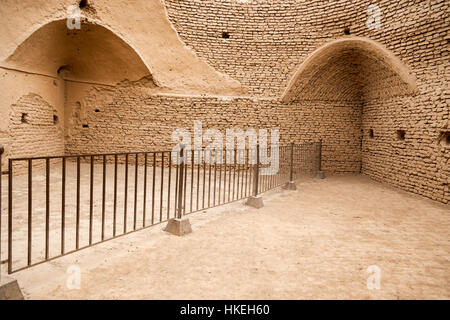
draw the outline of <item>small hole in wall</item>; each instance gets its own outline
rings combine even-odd
[[[438,142],[441,146],[450,146],[450,131],[446,131],[448,132],[441,132],[439,137]]]
[[[222,38],[225,39],[229,39],[230,38],[230,34],[227,32],[222,32]]]
[[[79,4],[79,8],[83,9],[84,8],[88,5],[88,1],[86,0],[81,0]]]
[[[83,124],[82,127],[85,128],[89,128],[89,125],[87,124]]]
[[[405,140],[406,132],[405,130],[397,130],[397,140],[401,140],[401,141]]]
[[[344,34],[346,35],[350,35],[351,31],[350,33],[350,28],[346,27],[345,29],[344,27]]]
[[[374,137],[374,131],[375,130],[371,129],[369,131],[369,136],[372,140]]]
[[[63,71],[67,69],[67,67],[65,66],[61,66],[57,69],[57,73],[59,76],[62,72]]]
[[[25,123],[24,124],[29,122],[28,118],[28,114],[26,113],[22,113],[21,116],[21,123]]]
[[[57,115],[53,115],[53,124],[56,125],[59,123],[59,119]]]
[[[97,113],[101,111],[99,109],[95,109],[96,114]]]
[[[53,84],[56,88],[58,86],[58,82],[55,80],[53,80]]]

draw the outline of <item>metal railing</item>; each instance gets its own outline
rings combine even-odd
[[[279,165],[277,170],[268,174],[262,174],[270,165],[261,161],[259,148],[219,152],[183,149],[179,152],[171,151],[75,155],[19,158],[8,158],[7,229],[2,222],[2,201],[0,195],[0,259],[2,256],[2,231],[7,233],[7,253],[8,273],[13,273],[103,242],[189,214],[258,195],[307,174],[314,174],[321,167],[321,142],[278,147]],[[202,157],[215,160],[204,164]],[[0,194],[4,185],[0,178]],[[180,157],[185,160],[178,164]],[[0,173],[1,169],[1,151],[0,156]]]

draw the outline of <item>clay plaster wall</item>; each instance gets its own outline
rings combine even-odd
[[[223,94],[240,92],[240,84],[226,75],[218,72],[202,60],[198,58],[194,52],[186,47],[179,37],[168,19],[164,5],[158,0],[115,1],[103,0],[89,0],[89,6],[82,11],[82,17],[90,23],[97,24],[111,31],[133,48],[147,66],[158,85],[169,90],[188,92],[217,93]],[[21,64],[5,62],[27,38],[44,26],[54,21],[67,19],[69,15],[67,9],[70,5],[77,5],[79,1],[69,0],[52,0],[46,1],[24,0],[20,1],[4,0],[0,4],[0,16],[9,18],[0,20],[0,44],[0,57],[1,65],[21,69]],[[56,69],[52,75],[56,76]]]

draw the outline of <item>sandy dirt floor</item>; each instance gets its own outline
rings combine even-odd
[[[162,224],[93,247],[14,274],[27,299],[424,299],[450,299],[450,207],[373,181],[364,176],[346,176],[342,177],[329,177],[323,180],[309,178],[297,181],[298,191],[274,190],[264,194],[265,207],[259,210],[246,207],[242,201],[190,215],[193,233],[181,238],[162,232]],[[368,266],[377,265],[381,271],[381,289],[372,291],[367,288]],[[79,266],[81,273],[81,286],[79,290],[66,288],[71,275],[67,271],[71,265]],[[6,273],[6,266],[2,265],[2,274]]]
[[[137,184],[135,180],[135,166],[129,166],[127,183],[125,180],[125,165],[119,164],[117,170],[117,180],[114,179],[114,165],[110,164],[106,165],[104,207],[103,203],[103,169],[101,164],[94,164],[92,199],[92,217],[90,213],[91,206],[90,191],[90,165],[86,163],[80,164],[80,186],[79,215],[77,220],[77,176],[76,163],[67,161],[64,204],[64,219],[62,208],[62,176],[61,163],[51,165],[49,184],[48,251],[48,259],[61,256],[63,247],[65,253],[74,251],[77,247],[77,235],[79,249],[102,241],[118,236],[155,224],[162,223],[176,216],[177,208],[176,190],[178,177],[175,168],[147,168],[146,190],[144,186],[144,166],[138,166]],[[28,178],[26,174],[14,175],[12,186],[12,270],[15,271],[27,266],[28,254],[30,255],[29,263],[33,265],[46,260],[46,176],[44,168],[34,166],[32,175],[31,210],[31,219],[29,218],[28,197]],[[207,166],[199,170],[197,166],[188,170],[185,185],[185,213],[199,211],[248,197],[253,187],[251,170],[233,170],[211,166]],[[2,249],[1,260],[5,261],[8,257],[8,178],[4,176],[2,182],[2,192],[1,241]],[[267,190],[288,180],[287,170],[281,170],[277,177],[261,176],[260,183],[261,190]],[[127,188],[127,198],[125,207],[125,184]]]

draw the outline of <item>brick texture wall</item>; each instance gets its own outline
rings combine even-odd
[[[162,95],[146,95],[140,89],[124,88],[111,89],[91,88],[91,94],[95,95],[95,99],[86,98],[85,114],[84,119],[75,122],[66,130],[71,133],[66,139],[65,149],[68,154],[138,151],[170,150],[175,143],[171,141],[171,134],[177,127],[193,131],[194,120],[202,120],[204,130],[211,128],[220,130],[225,137],[226,129],[240,128],[244,130],[251,128],[279,128],[282,146],[292,142],[298,143],[323,139],[323,169],[330,173],[340,173],[359,172],[361,164],[361,108],[359,103],[296,102],[287,106],[278,99],[257,99],[245,98],[227,99],[208,97],[193,97]]]
[[[439,99],[433,101],[419,96],[414,99],[408,98],[394,98],[387,101],[375,100],[368,102],[364,105],[363,120],[363,127],[364,133],[362,155],[362,172],[379,181],[390,183],[408,191],[420,194],[445,203],[449,203],[450,199],[449,185],[450,181],[450,145],[444,141],[440,140],[442,133],[448,132],[449,111],[448,106]],[[400,135],[399,130],[404,130],[404,141]],[[373,130],[373,138],[370,137],[370,130]]]
[[[64,124],[56,108],[44,100],[41,96],[34,94],[30,94],[20,98],[16,103],[12,105],[9,122],[9,136],[6,141],[7,151],[4,160],[8,157],[16,158],[27,157],[34,157],[64,154],[64,141],[63,128]],[[15,161],[13,167],[15,174],[25,173],[28,167],[27,161]],[[46,163],[42,160],[35,160],[33,168],[43,168]],[[6,161],[2,164],[6,167]]]
[[[413,96],[406,95],[395,98],[383,96],[382,92],[391,90],[395,83],[389,83],[389,70],[383,72],[375,66],[376,62],[361,61],[357,70],[338,59],[331,64],[342,66],[317,71],[319,75],[313,85],[302,95],[309,100],[319,99],[333,101],[357,101],[359,96],[362,109],[362,124],[364,137],[362,143],[362,172],[377,180],[395,185],[403,189],[446,203],[450,201],[449,187],[450,177],[448,144],[438,142],[439,138],[450,131],[449,119],[450,105],[449,92],[450,74],[448,45],[449,41],[450,3],[444,0],[428,1],[413,0],[403,1],[380,0],[376,2],[381,10],[381,28],[370,30],[366,24],[368,18],[367,9],[374,1],[303,1],[285,0],[263,1],[217,1],[211,0],[193,1],[165,0],[169,16],[185,43],[216,68],[241,81],[253,95],[280,96],[298,67],[313,51],[332,40],[344,37],[344,29],[348,28],[352,36],[366,37],[379,42],[399,58],[411,71],[417,82],[418,92]],[[405,130],[405,140],[397,140],[397,130]],[[222,32],[229,32],[229,39],[222,38]],[[370,128],[374,131],[374,138],[369,137]],[[352,52],[353,58],[348,61],[358,62]],[[353,96],[345,95],[340,92],[350,92]],[[320,81],[321,73],[323,78],[332,81]],[[325,76],[331,72],[336,76]]]
[[[305,1],[295,0],[165,0],[169,18],[186,45],[216,69],[240,81],[247,89],[250,98],[224,98],[155,94],[152,90],[131,85],[119,85],[115,87],[93,86],[90,90],[80,89],[74,94],[67,86],[66,95],[64,139],[62,129],[53,123],[53,108],[33,93],[23,98],[13,106],[10,122],[12,156],[62,153],[62,148],[70,154],[167,149],[172,143],[170,137],[175,128],[192,129],[194,120],[202,120],[205,128],[229,129],[234,127],[247,128],[280,128],[281,143],[324,140],[323,169],[329,173],[347,173],[362,172],[375,179],[445,203],[450,202],[449,181],[449,145],[443,137],[449,133],[450,75],[448,45],[449,41],[450,3],[445,0],[381,0],[376,3],[381,9],[381,28],[372,31],[366,26],[368,8],[372,1],[324,0]],[[343,32],[347,27],[351,36],[367,37],[380,43],[403,62],[417,82],[417,92],[412,95],[389,95],[400,87],[392,72],[379,64],[376,58],[351,50],[330,60],[326,68],[318,68],[314,82],[304,89],[303,99],[287,104],[281,103],[281,96],[301,63],[315,50],[335,39],[347,37]],[[19,123],[22,112],[28,113],[30,123]],[[404,130],[404,140],[399,135],[397,130]],[[81,99],[72,105],[73,99]]]
[[[377,29],[367,29],[368,7],[375,2],[370,0],[349,1],[345,0],[315,0],[309,1],[287,0],[252,0],[246,1],[224,0],[164,0],[171,20],[184,42],[211,65],[240,81],[254,94],[280,96],[297,68],[316,48],[334,39],[344,37],[344,29],[349,28],[351,35],[371,38],[383,44],[413,69],[426,65],[434,65],[433,60],[441,60],[448,56],[446,47],[448,36],[449,14],[449,2],[444,0],[404,0],[400,1],[382,0],[376,2],[381,10],[381,27]],[[228,39],[221,38],[224,31],[230,35]]]
[[[30,94],[22,97],[19,101],[12,106],[12,111],[10,115],[10,125],[9,129],[10,135],[10,152],[15,158],[20,157],[29,157],[53,155],[62,155],[64,151],[63,123],[56,109],[39,96],[34,94]]]

